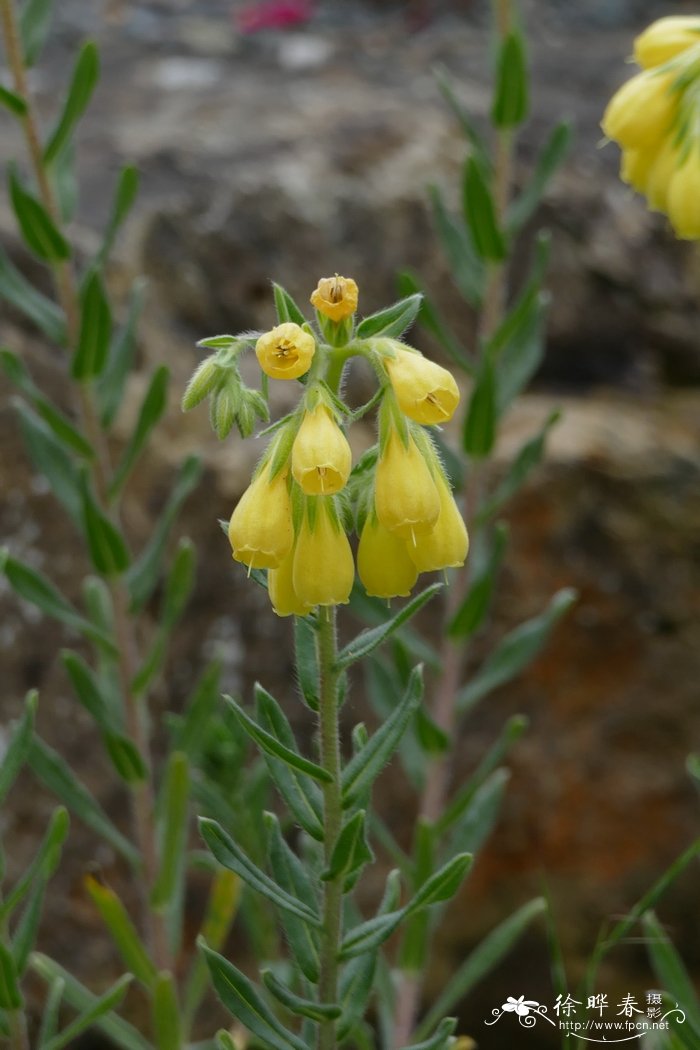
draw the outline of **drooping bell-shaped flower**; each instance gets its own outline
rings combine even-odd
[[[375,507],[378,519],[385,528],[406,540],[413,542],[416,536],[430,532],[437,520],[440,509],[439,495],[428,464],[409,433],[406,445],[395,430],[390,433],[377,463],[375,479]]]
[[[622,147],[631,149],[655,147],[671,131],[678,112],[679,92],[673,88],[675,77],[669,73],[663,73],[656,70],[645,70],[632,77],[617,91],[608,104],[601,122],[601,126],[606,136],[619,143]]]
[[[449,371],[421,354],[405,348],[393,340],[391,346],[395,356],[386,355],[383,360],[400,409],[409,418],[421,424],[430,425],[445,423],[451,418],[459,402],[460,396],[456,381]]]
[[[466,526],[445,478],[439,475],[436,482],[439,495],[440,513],[432,531],[425,535],[416,536],[415,543],[407,545],[408,555],[419,572],[426,572],[462,566],[466,560],[469,544]]]
[[[688,15],[686,16],[668,16],[657,20],[644,30],[636,39],[634,45],[634,59],[641,67],[646,69],[664,64],[686,50],[700,44],[700,15]]]
[[[418,571],[408,553],[406,541],[386,528],[375,515],[370,513],[367,517],[360,538],[357,556],[357,564],[359,577],[368,595],[383,598],[403,597],[408,596],[417,579]]]
[[[309,369],[315,352],[316,346],[313,336],[293,322],[285,322],[259,337],[256,346],[256,355],[261,368],[268,376],[278,379],[295,379],[306,373]]]
[[[680,239],[700,240],[700,147],[695,146],[690,152],[684,163],[675,171],[668,186],[667,205],[667,213],[675,232]]]
[[[343,489],[349,477],[352,461],[350,446],[329,408],[322,401],[313,409],[306,412],[293,444],[291,459],[293,477],[306,495],[331,495]]]
[[[267,463],[255,477],[239,501],[231,517],[228,532],[234,559],[247,565],[251,568],[278,568],[292,549],[293,537],[292,515],[286,471],[279,471],[274,477],[270,478],[270,467]]]
[[[274,612],[281,617],[293,615],[304,616],[310,612],[312,607],[301,601],[294,589],[293,576],[294,553],[292,549],[282,562],[278,568],[270,569],[268,576],[268,592]]]
[[[354,578],[354,563],[350,544],[334,507],[332,497],[308,497],[305,502],[303,517],[295,545],[292,577],[293,589],[301,604],[308,606],[346,604],[349,600]]]

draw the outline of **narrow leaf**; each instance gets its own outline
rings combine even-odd
[[[344,875],[349,875],[356,871],[359,867],[371,861],[373,857],[365,838],[365,820],[366,814],[364,810],[358,810],[345,824],[339,833],[333,849],[328,867],[321,875],[321,879],[325,881],[334,880]]]
[[[532,176],[525,188],[508,209],[506,220],[506,227],[510,235],[517,233],[534,213],[548,187],[550,181],[564,160],[569,150],[572,137],[572,125],[567,122],[563,122],[555,127],[539,156]]]
[[[533,469],[541,462],[544,453],[546,441],[551,429],[561,418],[561,412],[557,410],[551,413],[536,435],[525,443],[510,466],[506,475],[497,486],[491,497],[479,509],[477,520],[480,524],[499,511],[520,489]]]
[[[183,1043],[183,1034],[181,1029],[180,1016],[176,985],[172,974],[168,972],[159,972],[156,978],[153,989],[152,1011],[155,1036],[155,1042],[157,1050],[181,1050]]]
[[[41,1023],[37,1039],[38,1050],[43,1050],[46,1044],[57,1032],[59,1020],[59,1014],[65,989],[65,983],[62,978],[56,977],[51,983],[42,1016]]]
[[[94,672],[80,655],[69,650],[64,650],[61,654],[61,659],[68,675],[76,695],[81,704],[89,713],[100,729],[105,730],[113,728],[111,713],[109,707],[102,694],[98,680]]]
[[[20,15],[20,35],[25,64],[29,67],[33,66],[39,58],[49,34],[53,12],[53,0],[24,0]]]
[[[476,459],[486,458],[492,452],[496,439],[498,423],[496,392],[496,380],[493,365],[488,357],[484,357],[479,375],[471,394],[463,431],[463,448],[468,455]]]
[[[503,798],[510,775],[507,769],[495,769],[476,789],[460,820],[454,823],[449,842],[448,852],[461,851],[477,852],[490,833],[497,819],[502,806]]]
[[[462,604],[455,614],[448,627],[448,635],[453,638],[467,638],[476,632],[484,621],[489,610],[493,593],[508,542],[508,528],[504,523],[498,523],[494,529],[490,551],[486,562],[475,577]]]
[[[92,875],[85,878],[85,887],[109,931],[129,971],[147,988],[152,989],[156,978],[156,970],[122,902],[112,889],[98,881]]]
[[[83,1032],[94,1025],[100,1018],[119,1007],[133,978],[131,974],[123,974],[107,991],[97,998],[91,1006],[81,1014],[56,1036],[45,1043],[42,1050],[59,1050],[68,1045]]]
[[[700,1041],[700,1006],[694,985],[679,954],[675,948],[668,934],[652,911],[648,911],[642,919],[646,940],[646,945],[654,971],[664,987],[680,1005],[685,1014],[696,1040]]]
[[[456,894],[473,862],[473,856],[468,853],[461,853],[454,857],[430,877],[423,884],[405,908],[405,915],[411,915],[421,909],[450,899]]]
[[[154,373],[147,388],[135,427],[121,459],[114,472],[108,495],[113,500],[119,493],[144,447],[152,430],[163,415],[167,402],[167,391],[170,373],[167,367],[161,365]]]
[[[274,973],[268,969],[262,969],[261,976],[264,984],[268,991],[288,1010],[298,1016],[310,1018],[311,1020],[320,1021],[339,1018],[341,1012],[340,1005],[319,1003],[300,997],[275,977]]]
[[[199,945],[205,956],[216,992],[227,1009],[255,1036],[270,1050],[309,1050],[298,1037],[286,1029],[269,1008],[253,984],[234,966],[220,955],[212,950],[200,938]]]
[[[59,441],[69,450],[87,459],[91,459],[95,456],[92,447],[87,439],[70,421],[62,412],[45,397],[34,382],[24,363],[17,355],[3,348],[0,352],[0,363],[10,379],[19,390],[27,396],[37,413]]]
[[[526,67],[525,44],[522,33],[515,28],[501,39],[498,58],[494,99],[491,113],[492,123],[499,128],[514,128],[525,120],[528,110],[528,75]]]
[[[283,838],[276,815],[265,812],[264,817],[268,833],[268,860],[270,869],[277,883],[286,891],[300,900],[311,910],[316,910],[317,904],[307,871],[299,858],[290,848]],[[320,975],[319,949],[317,932],[306,922],[287,911],[283,911],[280,916],[289,945],[301,971],[308,980],[316,985]]]
[[[20,117],[24,116],[27,111],[27,106],[25,100],[19,95],[5,87],[0,85],[0,104],[4,105],[13,115]]]
[[[396,749],[423,695],[423,685],[422,668],[419,666],[412,671],[402,700],[396,707],[393,712],[369,740],[365,747],[352,758],[345,768],[342,775],[342,798],[345,809],[373,783]]]
[[[464,182],[464,213],[476,251],[483,260],[491,262],[498,262],[504,259],[506,254],[506,245],[497,218],[494,202],[482,168],[473,156],[468,158],[465,169]]]
[[[44,163],[48,166],[52,164],[67,144],[75,126],[87,107],[99,78],[99,54],[96,45],[90,41],[84,44],[77,59],[63,110],[56,127],[50,136],[44,151]]]
[[[132,166],[126,166],[121,170],[116,187],[111,213],[103,237],[103,241],[96,262],[98,266],[102,266],[109,256],[119,229],[128,215],[135,201],[138,191],[140,179],[138,169]]]
[[[132,286],[127,317],[122,327],[113,334],[111,341],[106,365],[96,384],[96,392],[100,408],[100,417],[103,428],[107,429],[112,425],[122,401],[127,378],[131,370],[136,350],[136,332],[145,298],[145,282],[137,279]]]
[[[221,664],[216,662],[206,668],[196,685],[193,693],[186,706],[184,716],[178,720],[172,739],[172,748],[185,754],[192,765],[198,766],[212,718],[219,704],[219,685],[221,674]]]
[[[457,694],[457,705],[461,712],[468,711],[490,692],[514,678],[535,658],[546,642],[555,625],[578,597],[572,588],[564,588],[555,595],[544,612],[520,625],[505,636],[486,660],[474,679]]]
[[[19,399],[15,399],[14,406],[17,413],[24,444],[33,464],[47,480],[55,496],[78,527],[82,527],[82,503],[79,474],[74,461],[46,424],[38,417],[36,413]]]
[[[373,989],[377,958],[376,952],[371,951],[361,955],[357,955],[345,965],[341,973],[339,988],[342,1010],[342,1015],[337,1027],[338,1038],[341,1043],[365,1015],[367,1011],[369,999]]]
[[[31,743],[38,699],[38,693],[34,690],[26,694],[24,714],[13,730],[9,742],[4,750],[0,767],[0,804],[4,801],[28,755]]]
[[[282,889],[249,859],[244,852],[216,822],[207,818],[200,818],[200,831],[207,845],[220,864],[239,875],[246,883],[281,909],[286,910],[317,927],[321,925],[318,915],[311,909]]]
[[[377,627],[364,630],[352,641],[340,651],[336,664],[337,669],[343,669],[366,656],[383,643],[386,639],[411,618],[435,595],[442,589],[442,584],[437,583],[430,586],[404,605],[402,609],[390,619]]]
[[[17,975],[19,979],[23,977],[30,954],[35,944],[41,920],[47,881],[44,877],[40,876],[34,879],[25,905],[13,932],[12,949]]]
[[[457,97],[455,87],[448,70],[444,67],[439,66],[434,70],[437,83],[442,95],[458,122],[464,135],[470,144],[472,151],[483,166],[488,169],[490,162],[490,154],[488,144],[477,128],[468,109]]]
[[[106,749],[118,775],[128,784],[142,783],[146,778],[148,773],[144,759],[131,739],[121,733],[105,732],[104,739]]]
[[[67,807],[73,813],[89,827],[100,835],[134,867],[138,867],[140,860],[138,852],[128,840],[119,832],[87,789],[75,776],[66,762],[51,748],[35,735],[33,738],[28,758],[29,764],[35,774]]]
[[[419,292],[398,302],[363,319],[358,325],[356,334],[358,338],[365,339],[378,336],[400,338],[403,334],[414,322],[420,310],[422,297]]]
[[[98,272],[92,272],[83,286],[81,297],[81,317],[78,343],[71,367],[73,378],[82,381],[100,376],[106,364],[112,329],[112,319],[110,307]]]
[[[319,672],[316,648],[316,632],[312,623],[305,617],[294,617],[295,666],[300,690],[307,705],[314,711],[319,711]]]
[[[497,382],[497,401],[499,413],[503,413],[513,400],[525,387],[536,373],[543,359],[544,353],[544,324],[549,300],[545,293],[537,291],[527,303],[528,309],[511,329],[508,339],[496,362]]]
[[[377,949],[383,943],[394,933],[405,916],[405,909],[400,909],[373,918],[362,923],[350,930],[343,940],[339,954],[341,960],[351,959]]]
[[[413,271],[401,271],[396,278],[399,292],[405,294],[420,292],[422,296],[421,306],[417,318],[417,322],[430,332],[438,342],[451,360],[461,368],[471,373],[472,367],[466,356],[465,352],[455,335],[439,315],[437,310],[425,293],[424,288]]]
[[[11,1011],[20,1010],[23,1005],[23,1001],[19,986],[16,966],[11,952],[1,940],[0,942],[0,1008]]]
[[[457,1022],[455,1018],[446,1018],[439,1025],[435,1033],[430,1037],[425,1040],[418,1043],[413,1043],[409,1046],[401,1048],[401,1050],[448,1050],[453,1042],[452,1035],[456,1026]]]
[[[300,755],[297,751],[291,749],[282,744],[277,738],[260,727],[237,703],[233,698],[224,694],[224,698],[234,712],[241,726],[262,750],[280,759],[291,768],[307,775],[320,782],[331,782],[332,778],[326,769]]]
[[[186,755],[175,751],[170,757],[163,792],[163,825],[159,872],[151,894],[151,904],[156,911],[162,910],[170,904],[178,883],[178,876],[182,869],[184,849],[186,845],[188,826],[189,765]]]
[[[22,313],[53,343],[60,346],[66,345],[66,329],[64,315],[59,307],[39,291],[17,270],[4,250],[0,246],[0,296]]]
[[[60,218],[64,225],[72,221],[76,210],[78,201],[78,184],[75,170],[76,166],[76,152],[74,143],[70,141],[60,152],[48,174],[53,184],[57,200]]]
[[[61,849],[69,830],[70,822],[67,810],[61,806],[54,810],[48,827],[38,851],[26,869],[10,891],[5,893],[0,909],[0,922],[6,921],[30,891],[33,883],[36,879],[46,882],[51,878],[60,860]]]
[[[273,282],[273,295],[278,319],[278,323],[293,322],[300,326],[305,324],[306,318],[293,299],[286,290],[276,283]]]
[[[103,576],[110,577],[122,574],[129,567],[130,557],[125,540],[120,530],[104,513],[94,496],[91,485],[86,474],[82,474],[81,486],[83,522],[90,556],[95,569]]]
[[[31,251],[44,261],[57,262],[70,258],[70,247],[41,203],[31,194],[24,190],[13,168],[9,168],[9,186],[11,203],[24,240]]]
[[[469,227],[460,219],[454,218],[449,213],[442,194],[437,186],[430,186],[429,191],[434,225],[450,268],[450,276],[461,293],[469,304],[476,308],[480,306],[483,298],[485,283],[485,271],[484,262],[477,252]],[[464,354],[460,346],[456,346],[463,358]],[[455,340],[449,339],[451,346]],[[425,320],[424,312],[420,319]]]

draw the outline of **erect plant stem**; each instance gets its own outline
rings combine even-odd
[[[342,815],[341,796],[341,762],[338,717],[338,674],[336,669],[337,651],[335,607],[321,607],[319,611],[317,646],[320,682],[319,737],[320,763],[332,779],[323,785],[324,807],[323,819],[324,835],[324,860],[328,867],[340,831]],[[320,959],[319,999],[322,1004],[334,1004],[338,997],[338,955],[341,937],[343,878],[342,874],[323,883],[323,923]],[[320,1022],[318,1027],[317,1050],[336,1050],[336,1020],[328,1019]]]
[[[150,908],[149,895],[158,873],[155,819],[155,794],[152,771],[150,737],[146,707],[135,695],[131,685],[139,665],[138,649],[133,624],[129,614],[129,594],[122,580],[111,577],[105,579],[111,594],[115,620],[115,637],[119,654],[119,675],[123,693],[127,731],[142,757],[147,769],[146,779],[132,786],[131,794],[134,829],[142,860],[144,878],[137,880],[140,893],[143,929],[157,969],[170,969],[170,956],[165,918]],[[14,90],[27,107],[21,119],[32,169],[41,203],[59,230],[62,222],[53,187],[45,164],[33,99],[30,91],[19,32],[15,0],[0,0],[0,17],[8,65],[12,75]],[[105,434],[101,426],[92,388],[86,383],[74,382],[73,387],[77,411],[85,433],[96,453],[91,469],[96,492],[105,512],[112,469]],[[80,298],[76,276],[70,259],[53,264],[56,295],[65,316],[67,349],[71,354],[76,349],[80,327]]]

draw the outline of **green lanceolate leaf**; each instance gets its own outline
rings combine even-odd
[[[646,945],[654,971],[663,986],[682,1008],[696,1041],[700,1043],[700,1005],[694,985],[679,954],[675,948],[668,934],[652,911],[645,913],[642,920],[646,939]]]
[[[157,1050],[181,1050],[183,1043],[176,983],[172,974],[166,971],[158,973],[154,984],[152,1006],[153,1025]]]
[[[70,826],[70,820],[66,809],[62,806],[55,809],[48,827],[38,851],[23,874],[9,892],[5,893],[3,902],[0,906],[0,922],[6,921],[17,907],[27,896],[35,880],[46,882],[51,878],[60,861],[61,850]]]
[[[411,271],[402,271],[397,278],[398,289],[401,294],[406,295],[420,292],[422,299],[417,321],[432,334],[452,361],[466,371],[471,372],[472,368],[466,357],[465,352],[455,335],[439,315],[435,307],[425,293],[424,289],[416,274]]]
[[[92,1009],[99,999],[58,964],[43,954],[34,952],[30,958],[31,969],[49,984],[58,979],[63,980],[65,1001],[82,1013]],[[151,1046],[134,1027],[114,1014],[110,1012],[100,1016],[93,1023],[111,1039],[122,1050],[152,1050]]]
[[[576,592],[570,588],[564,588],[555,595],[544,612],[520,625],[506,635],[488,657],[475,677],[457,695],[457,705],[461,712],[469,710],[491,691],[509,681],[522,671],[537,655],[546,642],[552,629],[577,598]]]
[[[348,932],[343,940],[339,954],[339,958],[344,960],[363,955],[368,952],[373,952],[393,934],[406,915],[405,909],[399,909],[375,917],[360,924]]]
[[[12,950],[18,979],[22,979],[27,966],[29,956],[35,944],[41,919],[46,888],[46,880],[40,876],[33,880],[27,899],[19,919],[14,928],[12,940]]]
[[[200,938],[199,946],[205,955],[215,989],[222,1002],[239,1021],[270,1050],[309,1050],[298,1037],[286,1029],[270,1009],[254,985],[234,966],[220,955],[208,948]]]
[[[411,618],[435,595],[441,590],[442,584],[437,583],[430,586],[404,605],[402,609],[390,619],[377,627],[364,630],[352,641],[339,652],[336,667],[341,670],[346,668],[356,661],[364,658],[381,644]]]
[[[53,8],[53,0],[26,0],[21,9],[20,20],[20,37],[25,64],[30,67],[36,63],[42,51],[50,30]]]
[[[170,531],[185,500],[196,484],[201,474],[201,463],[196,457],[188,457],[183,464],[154,530],[151,539],[138,558],[131,566],[127,574],[127,580],[132,600],[132,611],[139,611],[144,607],[156,586],[160,577],[162,563]]]
[[[166,582],[159,620],[159,627],[149,651],[143,663],[132,682],[132,689],[137,694],[143,694],[161,668],[167,652],[167,645],[170,634],[183,612],[194,586],[195,578],[196,550],[190,539],[184,538],[179,542]]]
[[[507,769],[495,769],[475,791],[460,820],[454,822],[447,852],[464,851],[475,852],[481,847],[491,831],[499,815],[510,774]]]
[[[118,775],[128,784],[142,783],[147,778],[147,768],[143,757],[134,743],[130,738],[120,733],[106,732],[104,736],[105,747]]]
[[[122,488],[145,445],[151,432],[164,413],[167,402],[167,390],[170,373],[166,366],[160,366],[153,375],[145,394],[134,430],[121,459],[114,473],[109,491],[110,499],[114,499]]]
[[[435,228],[450,266],[450,275],[455,284],[468,303],[477,309],[482,302],[485,282],[485,267],[482,259],[476,250],[470,229],[463,220],[452,217],[449,213],[441,192],[435,185],[429,190]],[[464,352],[454,338],[450,338],[449,342],[458,352],[460,359],[464,357]],[[425,317],[421,314],[421,320],[425,322]]]
[[[275,880],[284,890],[304,903],[310,910],[315,911],[318,906],[307,871],[299,858],[291,849],[283,838],[277,817],[270,813],[265,813],[264,817],[268,835],[268,858],[269,866]],[[283,911],[280,916],[290,948],[301,971],[308,980],[315,984],[319,981],[320,969],[318,937],[316,930],[304,921],[287,911]]]
[[[502,414],[535,374],[543,359],[544,353],[544,324],[548,303],[547,294],[536,291],[525,301],[526,306],[517,324],[512,325],[508,339],[499,355],[496,363],[498,412]]]
[[[66,339],[65,319],[62,311],[55,303],[33,287],[15,267],[4,250],[0,246],[0,296],[23,314],[52,342],[61,346],[65,345]]]
[[[450,1045],[453,1043],[452,1035],[456,1027],[457,1022],[455,1018],[446,1018],[441,1022],[433,1035],[425,1040],[405,1046],[400,1050],[449,1050]]]
[[[154,910],[161,910],[169,905],[178,884],[178,875],[182,868],[188,828],[189,772],[189,765],[186,755],[175,751],[170,757],[163,792],[162,804],[163,808],[162,820],[163,824],[159,872],[151,894],[151,902]]]
[[[473,856],[469,853],[460,853],[453,858],[426,880],[405,908],[405,915],[415,914],[420,909],[449,900],[456,894],[472,864]]]
[[[232,697],[224,694],[224,698],[234,712],[242,728],[258,745],[262,750],[275,757],[280,759],[292,769],[305,774],[322,783],[328,783],[333,779],[326,769],[300,755],[297,751],[285,746],[274,736],[263,729],[242,709]]]
[[[97,1023],[99,1019],[119,1007],[133,979],[132,974],[124,974],[104,993],[96,998],[94,1002],[57,1035],[45,1042],[42,1046],[42,1050],[59,1050],[68,1045],[85,1031]]]
[[[63,223],[67,224],[73,219],[78,201],[78,185],[75,171],[76,163],[76,152],[74,142],[69,142],[58,155],[49,174],[55,190],[60,217]]]
[[[536,898],[523,906],[488,934],[486,938],[474,949],[454,973],[427,1014],[419,1024],[415,1034],[418,1039],[425,1037],[445,1013],[451,1010],[485,977],[495,969],[531,924],[546,911],[546,903],[543,898]]]
[[[100,417],[103,428],[107,429],[111,426],[122,402],[127,377],[131,369],[136,350],[136,335],[138,323],[145,299],[145,282],[137,279],[132,286],[127,317],[123,325],[112,337],[106,365],[96,384],[96,392],[100,410]]]
[[[473,156],[468,158],[465,169],[463,199],[465,216],[475,248],[481,259],[490,262],[498,262],[504,259],[506,254],[506,244],[499,225],[492,195],[483,169]]]
[[[11,1011],[22,1009],[23,1000],[19,986],[17,970],[13,956],[9,949],[0,940],[0,1008]]]
[[[483,522],[496,513],[515,495],[524,483],[531,472],[542,460],[548,435],[553,426],[561,419],[561,412],[557,410],[551,413],[537,434],[523,445],[509,469],[506,475],[496,488],[493,494],[479,510],[477,517],[477,522]]]
[[[122,902],[112,889],[98,881],[89,875],[85,880],[86,889],[109,931],[129,971],[150,990],[153,986],[156,978],[156,970]]]
[[[101,374],[106,365],[112,330],[112,318],[110,308],[99,273],[93,272],[88,277],[81,291],[81,317],[78,343],[71,367],[73,378],[82,381],[93,379]]]
[[[306,319],[294,300],[284,288],[273,282],[273,293],[276,311],[279,325],[290,321],[302,327],[306,322]]]
[[[403,334],[415,321],[420,309],[422,298],[420,294],[414,294],[388,307],[365,318],[358,325],[356,334],[357,338],[362,339],[378,336],[400,338]]]
[[[24,240],[30,250],[40,258],[48,262],[58,262],[70,257],[70,247],[41,203],[23,188],[12,166],[9,171],[9,186],[11,203]]]
[[[61,658],[76,695],[82,706],[86,709],[100,729],[107,730],[113,728],[113,722],[109,705],[103,696],[97,677],[94,672],[80,655],[65,649],[61,654]]]
[[[40,1028],[37,1038],[37,1044],[38,1050],[43,1050],[45,1044],[57,1033],[59,1021],[59,1014],[65,990],[65,983],[60,977],[56,977],[50,984],[45,1006],[43,1010]]]
[[[31,743],[38,699],[38,693],[34,690],[27,694],[25,701],[25,708],[23,716],[14,728],[9,743],[5,749],[0,767],[0,805],[4,800],[28,756]]]
[[[90,557],[97,572],[107,577],[117,576],[126,571],[130,561],[129,553],[124,539],[119,529],[104,513],[95,499],[86,475],[82,475],[81,483],[83,521]]]
[[[46,614],[102,645],[113,648],[111,640],[78,613],[74,608],[42,574],[11,557],[5,549],[0,549],[0,571],[4,574],[14,591],[22,598],[34,605]]]
[[[457,97],[453,82],[446,68],[440,66],[435,69],[436,81],[443,97],[456,118],[465,136],[470,144],[472,151],[486,171],[491,164],[488,144],[477,128],[468,110]]]
[[[534,213],[544,194],[551,179],[565,158],[570,146],[572,135],[572,126],[567,122],[562,122],[554,129],[540,154],[530,181],[525,188],[509,207],[506,217],[506,227],[510,235],[516,234]]]
[[[83,46],[75,65],[65,104],[57,125],[50,136],[44,151],[44,162],[47,166],[53,163],[67,144],[75,126],[87,107],[99,78],[99,55],[96,45],[92,42],[87,42]]]
[[[3,86],[0,86],[0,103],[7,108],[9,112],[18,117],[24,116],[27,111],[27,105],[24,99],[18,94],[10,90]]]
[[[18,416],[24,444],[34,465],[48,481],[55,496],[75,523],[80,527],[82,523],[82,506],[79,474],[74,461],[46,424],[38,417],[36,413],[19,399],[15,399],[14,406]]]
[[[513,128],[523,122],[527,116],[529,99],[528,76],[526,66],[525,43],[521,32],[516,29],[511,31],[500,41],[496,78],[495,91],[491,114],[493,126],[500,128]]]
[[[356,956],[344,966],[340,976],[339,993],[342,1009],[342,1014],[337,1027],[338,1040],[342,1042],[364,1016],[367,1010],[369,999],[373,989],[377,958],[376,952],[372,951]]]
[[[498,424],[498,416],[496,396],[496,381],[493,364],[489,358],[485,355],[481,368],[471,395],[464,426],[463,439],[463,450],[473,458],[482,459],[490,455],[495,443]]]
[[[295,662],[299,687],[305,702],[314,711],[318,711],[320,690],[318,661],[316,647],[316,632],[312,623],[305,617],[294,617]]]
[[[185,708],[184,716],[177,718],[172,738],[173,749],[185,753],[191,764],[197,766],[205,744],[211,720],[218,706],[220,697],[219,685],[221,674],[221,663],[215,662],[206,668],[196,685],[194,691]]]
[[[32,379],[25,365],[17,355],[3,348],[0,352],[0,365],[14,384],[31,402],[33,407],[42,420],[51,430],[58,441],[68,450],[88,459],[94,458],[94,452],[89,442],[79,430],[47,399],[43,395]]]
[[[308,1018],[315,1021],[332,1020],[338,1018],[341,1013],[341,1006],[334,1004],[319,1003],[300,997],[275,977],[274,973],[270,969],[261,971],[263,982],[268,991],[288,1010],[297,1016]]]
[[[344,808],[350,806],[373,783],[396,749],[423,695],[422,667],[412,670],[404,697],[388,718],[369,740],[366,746],[352,758],[345,768],[342,775],[342,799]]]
[[[138,852],[128,840],[119,832],[87,789],[75,776],[70,768],[59,754],[34,735],[28,757],[30,768],[47,788],[61,800],[71,812],[106,840],[134,867],[138,867],[140,858]]]
[[[273,880],[257,867],[227,833],[214,821],[207,818],[200,818],[200,831],[207,845],[220,864],[237,874],[250,886],[282,909],[288,911],[316,927],[320,927],[320,920],[317,914],[310,908],[279,887]]]
[[[365,831],[365,820],[366,814],[364,810],[358,810],[343,826],[336,840],[328,867],[321,875],[321,880],[330,881],[343,876],[350,876],[360,868],[374,859],[366,840]]]
[[[125,166],[120,173],[116,188],[111,213],[103,237],[103,241],[96,260],[98,266],[102,266],[108,257],[110,253],[119,230],[134,204],[138,191],[140,179],[138,169],[132,166]]]
[[[500,522],[494,527],[490,550],[487,560],[475,577],[462,604],[455,614],[448,627],[448,636],[455,638],[466,638],[475,633],[482,624],[489,610],[494,589],[508,541],[508,527]]]

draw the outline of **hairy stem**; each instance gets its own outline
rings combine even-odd
[[[324,858],[328,867],[340,831],[342,814],[341,801],[341,763],[338,718],[338,675],[335,668],[337,652],[335,607],[320,607],[317,646],[320,675],[320,701],[319,722],[320,764],[331,774],[331,780],[323,785],[324,805]],[[324,882],[322,946],[320,962],[319,1001],[329,1005],[338,1001],[338,954],[341,936],[343,880],[341,876]],[[330,1019],[319,1022],[317,1050],[336,1050],[336,1021]]]
[[[440,654],[442,671],[432,700],[431,718],[453,741],[458,719],[456,699],[461,684],[467,648],[461,640],[453,640],[447,634],[447,627],[469,592],[471,573],[468,563],[455,573],[446,601],[443,637]],[[417,1017],[423,982],[421,973],[404,969],[398,977],[394,1018],[394,1047],[399,1048],[410,1043]],[[489,265],[478,329],[479,344],[482,349],[504,317],[508,267],[499,261]],[[453,767],[452,752],[434,757],[430,764],[419,805],[419,815],[425,822],[434,823],[444,810],[448,798]],[[493,194],[496,216],[500,222],[504,218],[512,189],[513,167],[513,135],[511,129],[497,129],[495,133]],[[478,511],[483,471],[480,461],[474,459],[470,465],[464,497],[463,514],[469,525],[472,545],[476,537],[475,519]],[[492,10],[495,27],[500,38],[507,36],[511,26],[511,0],[492,0]]]
[[[109,578],[107,582],[111,593],[115,618],[115,633],[119,655],[119,673],[124,699],[127,731],[144,760],[148,773],[145,781],[134,785],[131,793],[134,828],[143,863],[145,879],[138,881],[144,930],[154,961],[159,969],[170,968],[170,955],[164,917],[150,910],[149,894],[158,874],[155,820],[155,796],[151,766],[150,737],[146,710],[134,695],[131,685],[139,664],[138,649],[133,625],[129,613],[129,596],[123,581]],[[42,204],[59,230],[62,222],[55,195],[44,160],[34,103],[29,87],[19,32],[15,0],[0,0],[0,16],[8,65],[12,75],[14,91],[24,100],[26,110],[21,119],[32,169]],[[112,470],[105,434],[101,426],[92,390],[87,384],[74,383],[76,407],[84,432],[97,453],[91,469],[97,497],[105,509]],[[68,350],[73,352],[77,345],[80,323],[80,300],[77,280],[71,261],[65,260],[54,263],[53,272],[57,298],[65,315]]]

